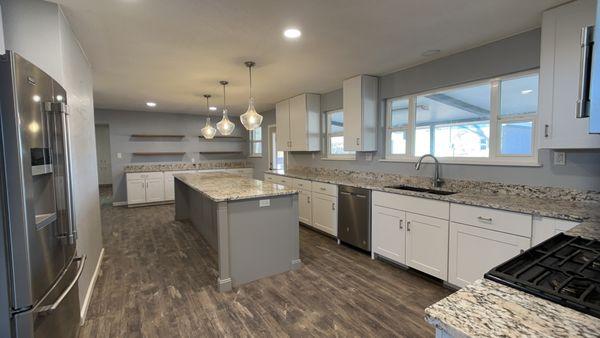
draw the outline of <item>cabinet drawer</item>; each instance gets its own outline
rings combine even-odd
[[[293,179],[291,178],[279,176],[275,176],[274,181],[276,182],[273,182],[290,188],[293,187]]]
[[[313,181],[312,184],[312,191],[315,192],[332,196],[337,197],[338,193],[338,189],[337,185],[325,183],[317,182]]]
[[[375,191],[372,196],[373,204],[376,205],[394,209],[407,211],[413,213],[448,220],[449,218],[449,202],[434,200],[429,199],[383,192]]]
[[[451,204],[450,211],[451,221],[507,233],[531,238],[532,219],[532,215],[487,208],[455,204]]]
[[[146,179],[150,178],[151,179],[160,178],[164,177],[162,172],[142,172],[140,173],[127,173],[126,175],[126,179]]]
[[[275,179],[273,175],[265,174],[264,175],[264,180],[268,182],[275,183]]]
[[[293,181],[293,185],[294,189],[302,190],[311,191],[311,181],[307,180],[298,179],[294,179]]]

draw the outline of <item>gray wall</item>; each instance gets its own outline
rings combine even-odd
[[[91,284],[94,272],[99,260],[102,247],[102,242],[94,132],[93,111],[93,84],[91,67],[85,55],[61,10],[56,4],[38,0],[0,0],[2,8],[3,27],[5,35],[6,48],[15,51],[35,64],[49,74],[66,89],[70,112],[70,132],[72,147],[72,164],[75,219],[78,229],[77,250],[79,255],[86,254],[88,261],[79,282],[79,296],[83,314],[84,307],[91,294]]]
[[[108,125],[100,124],[96,124],[95,128],[96,144],[96,149],[98,166],[99,184],[102,185],[112,185],[112,179],[110,159],[111,158],[110,151],[110,133]]]
[[[271,110],[269,111],[259,113],[263,116],[262,129],[262,135],[263,153],[262,157],[256,157],[248,158],[248,161],[252,163],[254,168],[254,178],[262,180],[264,177],[264,171],[269,170],[270,166],[269,162],[268,145],[268,125],[274,125],[276,120],[275,117],[275,110]]]
[[[235,139],[221,139],[205,140],[199,138],[200,132],[205,123],[205,116],[154,112],[141,112],[95,109],[95,124],[109,124],[110,136],[111,165],[114,202],[126,202],[126,184],[123,170],[125,165],[135,163],[188,162],[194,161],[198,162],[218,160],[233,160],[246,158],[248,152],[247,133],[237,117],[229,117],[237,125],[233,135],[245,136],[243,140]],[[166,138],[155,138],[147,139],[130,137],[132,134],[166,134],[185,135],[184,139]],[[143,156],[133,155],[132,152],[185,152],[185,155],[161,156]],[[242,151],[242,154],[214,154],[200,155],[199,151],[210,151],[213,150]],[[213,117],[213,124],[218,120],[215,113]],[[116,157],[121,152],[121,158]]]
[[[406,175],[419,175],[430,176],[433,170],[426,166],[420,171],[415,171],[413,163],[389,162],[378,161],[385,156],[384,146],[384,116],[385,110],[384,99],[417,93],[424,91],[531,69],[539,67],[540,43],[540,30],[536,29],[512,37],[411,68],[403,70],[381,77],[379,90],[381,99],[378,138],[378,152],[374,153],[372,161],[367,161],[364,153],[358,153],[356,161],[342,161],[322,160],[320,153],[313,157],[313,153],[290,153],[288,161],[290,166],[297,165],[315,167],[337,168],[355,170],[400,173]],[[522,184],[565,187],[600,190],[600,150],[567,151],[567,164],[563,166],[554,166],[551,159],[552,150],[540,150],[539,157],[542,167],[486,166],[478,165],[446,164],[442,165],[442,177]],[[343,108],[343,91],[339,89],[320,96],[322,112]]]

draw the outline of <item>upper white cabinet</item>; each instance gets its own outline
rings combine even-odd
[[[320,95],[316,94],[302,94],[297,96],[287,99],[276,104],[277,149],[285,151],[320,151]]]
[[[589,134],[589,118],[576,118],[576,106],[580,81],[581,57],[581,31],[583,27],[595,25],[596,0],[579,0],[544,12],[542,26],[540,72],[539,122],[539,143],[541,148],[559,149],[564,148],[600,148],[600,134]]]
[[[377,128],[378,94],[378,78],[372,76],[360,75],[343,81],[344,139],[344,150],[349,151],[377,151]]]

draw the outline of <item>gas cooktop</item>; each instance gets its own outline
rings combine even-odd
[[[600,241],[571,236],[561,233],[530,249],[486,273],[485,278],[492,280],[591,315],[600,318]]]

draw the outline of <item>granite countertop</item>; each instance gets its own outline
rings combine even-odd
[[[189,162],[167,163],[130,164],[125,166],[124,171],[125,173],[129,173],[169,171],[198,170],[225,169],[238,169],[253,168],[249,163],[237,161],[239,162],[201,162],[193,163]]]
[[[598,337],[600,333],[600,319],[492,281],[483,279],[464,288],[427,308],[425,318],[428,322],[450,334],[459,337],[476,336],[480,337],[501,336],[513,337],[518,336],[569,336]],[[374,190],[447,201],[455,203],[492,208],[582,222],[566,233],[570,235],[600,240],[600,205],[595,194],[590,200],[585,194],[568,196],[572,192],[566,191],[559,191],[553,194],[549,189],[546,195],[543,190],[532,189],[532,197],[527,195],[527,189],[510,194],[510,188],[499,187],[496,191],[482,188],[474,183],[471,188],[468,183],[461,186],[444,186],[442,190],[460,191],[456,194],[444,196],[388,188],[384,186],[403,184],[417,186],[424,184],[409,178],[389,177],[363,177],[323,174],[300,171],[288,171],[274,170],[267,173],[328,183],[362,187]]]
[[[279,185],[249,178],[243,177],[238,175],[220,172],[213,172],[209,173],[185,173],[173,175],[178,179],[193,189],[201,193],[216,202],[239,200],[296,194],[298,190],[289,189]]]

